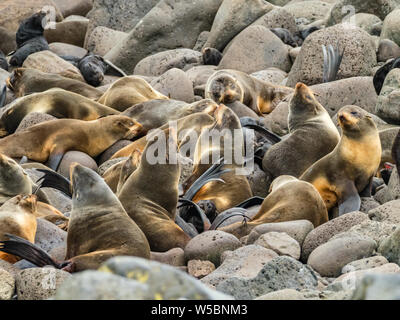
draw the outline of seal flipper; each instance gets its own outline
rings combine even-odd
[[[260,205],[263,203],[264,199],[264,198],[258,196],[254,196],[244,201],[235,207],[246,209],[252,206]]]
[[[252,129],[264,135],[271,144],[275,144],[281,141],[281,137],[280,137],[267,129],[259,124],[258,121],[252,118],[248,117],[241,117],[240,120],[241,126],[247,128]]]
[[[42,267],[47,265],[51,265],[59,269],[61,268],[61,265],[56,262],[43,250],[39,247],[24,239],[15,235],[5,234],[9,239],[5,241],[0,241],[0,251],[17,256],[30,262],[39,267]]]
[[[338,202],[339,210],[339,216],[343,215],[344,214],[356,211],[359,211],[361,204],[361,199],[359,194],[354,184],[354,183],[349,181],[343,189],[343,193],[342,193]]]
[[[57,171],[58,168],[65,153],[65,150],[55,147],[50,153],[48,160],[46,164],[49,167],[55,171]]]
[[[216,219],[213,222],[209,229],[210,230],[217,230],[218,227],[224,222],[228,219],[235,216],[241,216],[244,218],[244,222],[246,222],[246,219],[250,220],[250,217],[247,216],[247,210],[246,210],[242,208],[232,208],[225,211],[218,215]],[[232,212],[232,209],[236,210]]]
[[[373,178],[373,175],[369,180],[368,185],[361,191],[360,196],[361,197],[371,197],[372,195]]]
[[[36,182],[40,185],[38,185],[38,189],[40,189],[46,187],[56,189],[62,192],[69,197],[72,198],[72,195],[70,187],[70,181],[63,176],[53,171],[48,170],[44,169],[35,169],[35,170],[45,174]]]
[[[191,238],[192,238],[198,235],[199,234],[196,229],[189,224],[182,218],[178,215],[176,215],[175,218],[175,222],[184,232],[186,234]]]
[[[223,174],[231,171],[231,169],[229,169],[221,170],[224,165],[223,158],[220,158],[219,161],[214,164],[209,168],[192,184],[183,197],[185,199],[192,200],[193,198],[202,187],[207,183],[213,181],[219,181],[224,183],[223,179],[218,178]]]
[[[197,231],[201,233],[202,232],[207,231],[210,227],[211,224],[209,220],[203,210],[195,203],[193,201],[182,198],[178,201],[183,203],[177,208],[185,207],[183,206],[191,208],[188,210],[184,210],[179,216],[186,221],[190,219],[191,218],[198,218],[198,219],[200,223],[194,223],[194,225]]]
[[[330,81],[335,81],[342,61],[345,49],[340,53],[339,51],[339,47],[338,46],[334,49],[332,45],[328,45],[328,48],[324,45],[322,45],[324,63],[323,61],[323,83],[332,82]]]
[[[5,84],[1,92],[0,97],[0,108],[4,107],[6,99],[7,93],[7,87]]]

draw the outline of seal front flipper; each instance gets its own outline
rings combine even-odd
[[[58,168],[65,153],[65,150],[60,148],[57,148],[57,146],[55,146],[50,153],[48,160],[46,164],[49,167],[55,171],[57,171]]]
[[[48,170],[44,169],[35,169],[35,170],[45,174],[36,182],[39,184],[38,189],[40,189],[46,187],[56,189],[62,192],[69,197],[72,198],[72,195],[70,185],[70,181],[63,176],[53,171]]]
[[[0,108],[4,107],[6,99],[7,93],[7,87],[5,84],[0,94]]]
[[[246,210],[242,208],[232,208],[225,211],[218,215],[216,219],[213,222],[209,229],[210,230],[217,230],[218,227],[224,222],[228,219],[235,216],[242,216],[244,219],[244,223],[247,223],[246,219],[250,221],[250,217],[247,216],[247,210]]]
[[[189,224],[182,218],[178,215],[176,215],[175,218],[175,222],[185,233],[187,235],[191,238],[193,238],[199,234],[195,228],[190,224]]]
[[[246,209],[253,206],[260,205],[263,203],[264,199],[264,198],[258,196],[254,196],[244,201],[235,207]]]
[[[248,117],[241,117],[240,120],[241,126],[247,128],[252,129],[260,133],[267,138],[267,139],[271,144],[275,144],[281,141],[283,139],[282,138],[260,125],[258,121],[252,118]]]
[[[182,203],[178,208],[185,208],[185,210],[180,210],[179,212],[179,216],[183,219],[188,222],[190,220],[194,220],[192,224],[193,224],[198,232],[202,232],[207,231],[210,227],[211,224],[209,220],[204,212],[197,204],[190,200],[182,198],[181,197],[178,201]]]
[[[346,185],[343,189],[340,197],[338,202],[339,210],[339,216],[343,215],[344,214],[356,211],[359,211],[361,204],[361,199],[355,186],[353,182],[352,181],[348,181]]]
[[[51,265],[59,269],[61,268],[61,265],[56,262],[43,250],[39,247],[24,239],[15,235],[5,234],[9,239],[5,241],[0,241],[0,251],[17,256],[30,262],[39,267],[42,267],[47,265]]]

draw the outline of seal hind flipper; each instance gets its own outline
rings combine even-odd
[[[323,55],[323,83],[332,82],[330,81],[335,81],[342,61],[344,55],[345,47],[340,54],[339,50],[339,47],[333,48],[333,46],[329,44],[327,48],[325,45],[322,45]]]
[[[268,140],[271,144],[275,144],[281,141],[283,139],[259,124],[258,121],[252,118],[248,117],[241,117],[240,120],[241,126],[247,128],[252,129],[264,135]]]
[[[0,241],[0,251],[17,256],[30,262],[39,267],[43,267],[47,265],[51,265],[59,269],[62,267],[56,262],[43,250],[39,247],[24,239],[15,235],[5,234],[9,239],[5,241]]]
[[[248,216],[247,215],[247,210],[246,210],[242,208],[234,208],[237,209],[233,212],[231,211],[232,209],[227,210],[218,215],[210,227],[209,230],[217,230],[218,227],[224,222],[228,219],[235,216],[243,216],[245,223],[247,218],[248,220],[252,219]]]
[[[0,108],[4,107],[7,95],[7,87],[8,86],[4,85],[0,95]]]
[[[69,197],[72,198],[72,195],[70,187],[70,182],[68,179],[61,175],[53,171],[44,169],[35,169],[35,170],[45,174],[36,182],[39,184],[37,190],[46,187],[56,189],[62,192]]]
[[[225,183],[222,179],[218,178],[223,174],[231,171],[231,169],[229,169],[221,170],[224,165],[224,158],[220,158],[216,163],[211,166],[192,184],[183,197],[185,199],[191,200],[204,185],[209,182],[214,181],[219,181]]]
[[[187,235],[191,238],[193,238],[199,234],[195,228],[189,224],[182,218],[178,215],[176,215],[175,218],[175,222],[184,232]]]
[[[190,200],[182,198],[181,197],[178,201],[182,203],[178,208],[184,208],[186,209],[179,212],[179,216],[186,221],[191,218],[196,218],[201,222],[197,224],[193,224],[198,232],[202,232],[207,231],[210,227],[211,224],[209,220],[204,212],[197,204]]]
[[[353,182],[349,181],[343,189],[342,195],[341,196],[338,202],[339,212],[339,216],[343,215],[344,214],[356,211],[359,211],[361,204],[361,199],[359,194]]]
[[[264,199],[264,198],[258,196],[254,196],[244,201],[235,207],[246,209],[252,206],[260,205],[263,203]]]
[[[108,75],[122,76],[123,77],[128,76],[124,71],[116,66],[111,62],[108,60],[103,58],[103,60],[106,65],[106,69],[105,74]]]
[[[54,147],[50,154],[47,163],[45,164],[56,172],[60,164],[65,153],[65,150],[60,149],[56,147]]]

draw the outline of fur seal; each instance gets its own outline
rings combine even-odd
[[[222,58],[222,53],[218,50],[214,48],[206,48],[202,49],[202,56],[204,65],[213,65],[218,66]]]
[[[87,83],[95,87],[99,86],[104,79],[104,75],[107,68],[107,64],[106,64],[101,56],[94,54],[90,52],[84,56],[78,63],[78,67]]]
[[[17,31],[16,36],[16,42],[19,49],[28,41],[37,37],[43,36],[44,30],[44,25],[46,14],[44,11],[39,11],[21,22]]]
[[[183,143],[188,143],[192,141],[185,141],[194,132],[198,138],[203,128],[209,126],[215,122],[214,118],[210,115],[217,107],[216,103],[208,108],[211,113],[201,112],[197,112],[193,114],[185,116],[176,120],[176,126],[178,138],[178,147],[180,148]],[[126,157],[130,155],[134,150],[138,150],[143,151],[146,144],[146,137],[142,137],[116,152],[111,158],[112,159],[122,157]],[[169,123],[165,124],[158,128],[164,130],[168,130]],[[187,150],[191,149],[189,145],[185,145]],[[189,156],[191,155],[184,154],[184,156]]]
[[[283,43],[292,47],[297,47],[302,45],[303,39],[297,34],[292,34],[288,29],[282,28],[270,28],[270,31],[275,34],[278,38],[280,38]]]
[[[3,241],[0,245],[1,250],[7,252],[11,251],[40,267],[51,264],[57,268],[72,272],[98,268],[104,261],[115,256],[135,256],[150,259],[150,248],[146,237],[134,221],[129,217],[118,199],[100,177],[94,171],[75,163],[71,168],[71,181],[73,194],[72,201],[72,209],[67,239],[67,249],[65,261],[60,263],[52,259],[38,247],[22,241],[14,236],[10,237],[11,241]]]
[[[179,101],[170,99],[166,100],[160,100],[152,100],[140,103],[126,110],[121,114],[132,118],[139,122],[143,127],[143,133],[147,133],[149,130],[161,127],[171,121],[176,120],[195,113],[201,112],[211,114],[215,111],[217,105],[214,101],[207,99],[202,100],[189,104]]]
[[[324,201],[328,211],[338,204],[339,210],[339,215],[354,211],[359,211],[361,202],[359,192],[363,196],[370,196],[373,178],[380,166],[382,149],[378,131],[376,126],[370,115],[362,109],[356,106],[347,106],[340,109],[338,113],[338,120],[343,133],[339,143],[333,151],[319,160],[303,173],[299,179],[312,183],[319,192]]]
[[[124,111],[128,108],[140,103],[150,100],[159,99],[169,99],[165,96],[151,87],[144,79],[136,76],[127,76],[129,77],[124,77],[114,82],[104,94],[99,98],[98,102],[119,111]]]
[[[18,67],[22,66],[22,65],[28,56],[34,53],[41,51],[49,50],[49,48],[48,44],[46,40],[42,35],[41,37],[37,37],[29,40],[24,43],[12,56],[9,62],[12,66]]]
[[[241,140],[237,139],[232,139],[231,143],[225,143],[224,139],[225,134],[219,136],[219,139],[213,139],[210,145],[209,138],[210,132],[221,133],[225,130],[228,130],[234,138],[234,131],[242,129],[239,119],[233,111],[224,105],[220,105],[214,112],[215,121],[212,125],[204,128],[196,144],[194,156],[194,166],[192,174],[183,184],[184,191],[187,191],[192,184],[212,165],[215,158],[219,159],[228,155],[232,163],[226,163],[224,169],[230,169],[231,171],[223,174],[221,177],[225,183],[214,181],[208,183],[201,188],[192,199],[195,203],[201,200],[209,200],[213,202],[217,208],[218,212],[222,212],[247,199],[252,197],[252,192],[246,176],[236,175],[235,170],[242,168],[243,163],[240,163],[240,159],[235,159],[234,153],[237,148],[244,148],[243,136],[241,136]],[[235,145],[236,141],[240,145]],[[204,144],[205,139],[208,143]]]
[[[184,248],[191,238],[175,223],[176,211],[178,199],[178,187],[180,172],[180,167],[178,161],[171,161],[175,157],[170,157],[168,152],[164,155],[159,153],[158,158],[162,158],[164,164],[159,161],[153,164],[149,162],[149,158],[162,137],[158,138],[156,132],[149,136],[148,142],[140,161],[138,168],[132,173],[123,186],[118,194],[119,199],[130,217],[135,221],[146,236],[149,242],[152,251],[160,252],[164,252],[177,247]],[[174,153],[177,153],[177,143],[174,130],[170,129],[165,137],[168,149]],[[158,133],[164,132],[157,129]]]
[[[205,97],[213,100],[218,103],[228,104],[239,101],[246,105],[259,115],[267,114],[273,111],[279,102],[284,99],[287,95],[292,94],[294,89],[277,85],[260,80],[240,71],[227,69],[215,72],[207,81],[205,89]]]
[[[37,226],[36,217],[34,213],[36,212],[36,196],[32,195],[19,195],[9,200],[0,207],[0,241],[7,240],[7,234],[14,234],[31,242],[34,243]],[[15,263],[20,259],[15,256],[1,251],[1,245],[0,247],[0,258],[11,263]]]
[[[120,114],[118,111],[93,101],[78,94],[57,88],[55,88],[39,93],[34,93],[18,99],[6,107],[0,118],[0,136],[5,136],[15,132],[23,118],[28,114],[32,112],[40,112],[52,115],[58,118],[64,118],[84,120],[94,120],[104,116]]]
[[[294,94],[289,103],[289,113],[288,117],[289,137],[274,145],[266,152],[263,158],[262,163],[263,170],[274,179],[282,175],[290,175],[298,178],[307,169],[318,160],[332,151],[336,146],[340,140],[340,136],[336,127],[325,108],[319,103],[310,89],[304,83],[297,83]]]
[[[373,82],[375,90],[378,96],[379,95],[380,95],[386,77],[391,70],[396,68],[400,68],[400,57],[395,59],[394,59],[384,65],[377,70],[373,78]]]
[[[53,88],[60,88],[80,95],[93,100],[98,100],[103,94],[103,92],[87,84],[77,80],[61,76],[57,74],[46,73],[36,69],[22,68],[17,68],[12,73],[7,81],[8,88],[13,91],[16,97],[22,97],[30,94],[43,92]]]
[[[239,238],[248,235],[252,229],[261,224],[267,223],[300,220],[309,220],[316,227],[328,221],[328,213],[323,200],[315,187],[311,184],[291,176],[284,175],[275,179],[270,186],[270,194],[264,200],[257,214],[246,223],[239,222],[218,229],[232,234]]]
[[[25,156],[29,159],[40,162],[44,162],[48,161],[48,166],[56,171],[64,153],[70,150],[74,150],[83,152],[94,158],[117,141],[124,138],[137,135],[141,129],[141,125],[135,121],[125,116],[114,115],[90,121],[86,121],[71,119],[59,119],[49,121],[32,126],[21,132],[15,133],[0,140],[0,152],[10,157],[19,158]]]

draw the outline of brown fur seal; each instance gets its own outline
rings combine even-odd
[[[29,159],[40,162],[44,162],[48,161],[48,166],[56,171],[65,152],[72,150],[80,151],[85,153],[94,158],[117,141],[121,139],[137,135],[141,129],[141,125],[133,120],[124,116],[114,115],[91,121],[86,121],[71,119],[60,119],[49,121],[32,126],[25,130],[0,139],[0,152],[10,157],[19,158],[25,156]]]
[[[178,140],[178,147],[180,148],[183,143],[190,143],[190,141],[186,141],[186,137],[190,136],[191,133],[195,133],[198,137],[204,127],[211,125],[214,121],[213,117],[207,113],[199,112],[186,116],[176,120]],[[121,149],[112,156],[111,159],[122,157],[127,157],[136,149],[143,151],[146,144],[146,137],[142,137],[141,139],[137,140],[132,143]],[[209,107],[209,109],[211,114],[217,108],[216,104]],[[167,130],[169,126],[169,122],[160,127],[161,130]],[[190,147],[189,145],[185,145],[185,149]]]
[[[360,193],[364,196],[370,196],[372,181],[380,165],[382,150],[378,130],[372,118],[362,109],[356,106],[347,106],[340,109],[338,113],[338,120],[342,130],[342,136],[340,141],[334,150],[311,166],[299,179],[312,183],[319,192],[329,210],[338,204],[339,208],[339,215],[358,210],[360,209],[361,200],[359,194]]]
[[[100,104],[78,94],[61,89],[51,89],[41,93],[35,93],[18,99],[9,105],[0,118],[0,136],[3,136],[14,133],[20,123],[25,116],[32,112],[39,112],[49,114],[58,118],[64,118],[84,120],[94,120],[104,116],[120,114],[119,112],[113,109]]]
[[[262,163],[263,170],[269,174],[273,179],[282,175],[290,175],[298,178],[307,169],[318,160],[332,151],[341,139],[337,129],[326,110],[317,100],[310,89],[302,83],[297,83],[295,92],[289,104],[289,109],[288,124],[290,133],[289,137],[274,145],[265,153]]]
[[[25,196],[19,195],[9,200],[0,207],[0,241],[8,240],[6,234],[14,234],[31,242],[34,243],[37,226],[36,218],[35,214],[36,210],[36,196],[32,195]],[[11,263],[15,263],[20,259],[15,256],[7,253],[0,252],[0,258]]]
[[[240,141],[235,141],[226,144],[224,140],[225,134],[221,135],[218,140],[212,139],[211,145],[208,139],[204,146],[202,141],[214,130],[218,133],[223,133],[223,130],[228,130],[234,138],[234,131],[237,130],[241,133],[241,127],[240,120],[233,111],[224,105],[220,105],[214,113],[215,122],[211,126],[204,128],[197,142],[195,152],[193,173],[185,182],[183,187],[185,191],[212,165],[214,161],[227,156],[232,159],[231,163],[227,163],[223,168],[233,170],[225,173],[221,177],[225,183],[214,181],[208,183],[201,188],[192,199],[195,203],[202,200],[209,200],[213,202],[220,213],[253,196],[250,186],[246,177],[241,175],[237,175],[235,170],[241,168],[243,164],[236,161],[234,154],[237,148],[243,148],[243,135],[240,136]],[[238,142],[240,145],[234,145],[234,142]]]
[[[188,104],[184,102],[168,99],[170,100],[153,100],[138,104],[126,110],[121,114],[132,118],[143,125],[143,133],[147,133],[149,130],[158,128],[166,124],[170,121],[176,120],[195,113],[202,112],[212,114],[218,105],[213,101],[209,99],[200,100],[191,104]]]
[[[151,164],[149,161],[150,157],[156,153],[154,149],[158,144],[159,139],[155,133],[149,137],[148,143],[143,153],[139,166],[130,176],[121,189],[118,195],[119,199],[130,217],[134,220],[145,234],[149,242],[151,251],[164,252],[177,247],[184,248],[191,238],[175,223],[175,219],[178,197],[178,185],[180,173],[179,163],[171,158],[169,153],[157,155],[165,164],[158,162]],[[169,130],[169,134],[166,137],[169,148],[173,153],[177,152],[177,146],[173,130]],[[158,133],[163,132],[159,129]]]
[[[257,214],[247,223],[238,222],[228,226],[218,229],[232,234],[239,238],[248,235],[252,229],[261,224],[299,220],[309,220],[316,227],[328,221],[328,213],[321,197],[315,187],[311,184],[297,179],[291,176],[280,176],[273,181],[270,187],[270,194],[264,200]]]
[[[128,76],[120,79],[114,82],[106,92],[99,98],[98,102],[112,108],[116,110],[123,111],[132,106],[149,100],[160,99],[169,99],[165,96],[151,87],[144,79],[136,76]]]
[[[135,256],[150,259],[150,250],[148,242],[145,236],[133,220],[129,217],[118,199],[99,176],[91,169],[75,164],[71,169],[71,179],[73,195],[72,202],[72,209],[67,239],[67,250],[65,261],[60,263],[55,261],[39,248],[12,235],[9,241],[0,243],[0,249],[4,252],[13,252],[17,255],[41,267],[45,265],[51,265],[70,272],[91,269],[96,269],[106,260],[115,256]]]
[[[42,92],[54,88],[60,88],[83,96],[92,100],[96,100],[100,98],[103,92],[87,84],[80,81],[64,77],[57,74],[45,73],[36,69],[18,68],[13,71],[11,75],[7,80],[7,85],[9,89],[13,91],[16,97],[22,97],[29,94]]]
[[[260,80],[243,72],[228,69],[215,72],[207,81],[205,91],[205,97],[213,100],[218,103],[230,104],[236,101],[239,101],[247,106],[259,115],[267,114],[273,111],[280,101],[293,92],[292,88],[277,85]]]

